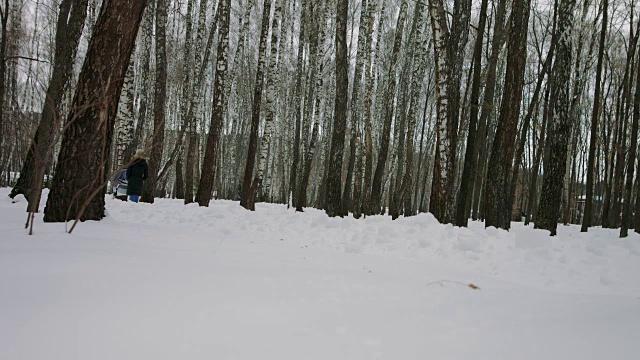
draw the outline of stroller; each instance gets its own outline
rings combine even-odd
[[[123,201],[127,201],[127,185],[128,183],[126,174],[128,169],[124,168],[116,172],[112,181],[112,185],[113,197]]]

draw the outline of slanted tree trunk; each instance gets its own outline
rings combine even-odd
[[[347,41],[348,1],[337,1],[336,41],[336,79],[335,102],[334,119],[328,168],[327,198],[326,209],[327,215],[331,217],[342,216],[341,205],[341,174],[343,159],[343,154],[347,113],[348,89],[348,75],[349,63],[347,49]]]
[[[154,103],[154,125],[152,137],[152,145],[150,152],[148,178],[144,183],[141,201],[149,203],[154,203],[155,196],[164,197],[164,194],[156,194],[156,190],[161,161],[164,147],[166,108],[167,80],[166,28],[167,16],[167,5],[166,0],[156,0],[156,14],[155,23],[156,45],[155,59],[156,61]]]
[[[76,56],[79,40],[81,36],[87,13],[87,0],[79,1],[64,0],[60,4],[60,10],[56,30],[54,64],[46,95],[41,117],[35,136],[31,144],[17,182],[10,194],[11,198],[22,193],[29,202],[29,211],[36,212],[38,211],[43,178],[46,171],[50,166],[56,134],[61,125],[61,117],[60,110],[66,88],[72,75],[73,65]],[[5,83],[0,80],[0,88]],[[0,79],[4,79],[1,73]]]
[[[195,200],[201,206],[208,206],[211,198],[216,172],[216,167],[217,162],[221,132],[224,118],[224,111],[226,99],[224,91],[228,65],[229,39],[229,27],[231,0],[221,0],[220,4],[218,32],[218,42],[215,80],[212,113],[209,131],[197,194]]]
[[[104,204],[105,186],[108,175],[110,152],[117,106],[127,68],[146,1],[104,0],[87,52],[79,78],[73,102],[66,123],[54,177],[44,213],[45,222],[61,222],[69,219],[92,220],[101,220],[104,216]]]
[[[557,224],[559,219],[563,185],[563,178],[565,170],[570,131],[569,102],[569,84],[572,61],[572,40],[570,35],[573,27],[575,0],[561,0],[558,6],[558,35],[557,54],[553,69],[554,83],[551,96],[552,102],[552,115],[550,120],[553,125],[549,134],[548,143],[550,151],[548,162],[545,163],[541,197],[535,224],[535,228],[550,230],[552,236],[556,235]]]

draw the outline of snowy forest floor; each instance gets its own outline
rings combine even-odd
[[[557,238],[514,222],[511,232],[485,228],[483,223],[471,222],[468,229],[439,224],[429,213],[393,221],[387,215],[363,219],[329,218],[322,211],[310,209],[298,214],[282,205],[258,204],[255,212],[246,211],[236,202],[213,200],[210,207],[184,206],[180,200],[158,200],[152,205],[107,199],[107,216],[103,221],[80,223],[71,235],[64,233],[64,224],[45,224],[38,213],[32,237],[24,229],[26,202],[21,196],[13,204],[6,189],[0,189],[0,359],[14,360],[33,359],[133,359],[252,359],[323,359],[492,359],[638,359],[640,332],[640,235],[633,233],[626,239],[618,239],[618,231],[596,228],[581,234],[578,226],[560,226]]]

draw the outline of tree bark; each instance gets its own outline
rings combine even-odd
[[[553,70],[554,78],[554,84],[551,95],[552,103],[552,112],[551,121],[552,127],[548,141],[550,151],[549,160],[545,165],[541,197],[535,224],[535,228],[550,230],[551,235],[555,237],[559,216],[563,185],[563,178],[565,170],[570,131],[569,102],[569,84],[571,71],[572,47],[571,33],[573,26],[575,0],[561,0],[558,6],[558,36],[557,55]]]
[[[254,212],[255,206],[256,196],[260,190],[265,176],[267,163],[267,153],[271,146],[274,119],[276,114],[276,98],[277,94],[276,83],[278,56],[278,43],[280,35],[280,31],[279,27],[280,23],[281,4],[282,0],[276,0],[272,30],[269,69],[267,83],[267,91],[266,116],[263,135],[260,148],[258,167],[251,187],[249,196],[246,200],[246,204],[245,208]]]
[[[154,203],[155,196],[164,197],[164,194],[156,194],[156,190],[161,161],[164,147],[166,108],[167,80],[167,63],[166,40],[167,5],[165,0],[156,0],[156,14],[155,23],[156,47],[155,58],[156,62],[154,102],[154,125],[152,137],[152,145],[150,152],[148,178],[144,183],[141,201],[149,203]]]
[[[216,73],[214,87],[213,105],[209,133],[207,139],[205,154],[202,167],[200,180],[195,200],[201,206],[208,207],[211,199],[216,172],[216,166],[218,158],[219,145],[222,127],[226,99],[225,94],[225,84],[228,64],[229,40],[229,28],[231,0],[221,0],[220,4],[218,32],[218,45],[217,50]]]
[[[480,10],[478,27],[476,31],[476,42],[474,47],[473,60],[473,81],[471,91],[470,106],[469,129],[465,154],[463,172],[461,181],[460,190],[457,201],[455,223],[456,226],[466,227],[468,224],[469,211],[471,204],[473,181],[476,170],[477,154],[474,153],[476,140],[477,122],[479,111],[479,106],[482,64],[482,52],[488,0],[482,0]]]
[[[69,219],[92,220],[101,220],[104,216],[104,197],[108,175],[110,152],[117,106],[125,75],[146,1],[104,0],[79,78],[71,110],[67,118],[54,178],[44,213],[46,222],[61,222]]]
[[[341,197],[342,193],[341,188],[341,174],[343,159],[343,154],[347,113],[348,87],[348,74],[349,64],[346,39],[347,33],[348,7],[348,1],[337,1],[336,41],[336,80],[335,101],[334,120],[329,158],[328,171],[327,197],[326,212],[329,217],[342,216],[341,205],[342,204]]]
[[[29,202],[29,211],[37,212],[38,210],[44,174],[51,165],[52,152],[55,141],[57,131],[60,127],[61,117],[60,110],[66,88],[72,75],[73,66],[87,13],[87,0],[79,1],[63,0],[60,5],[60,11],[56,29],[54,61],[53,70],[47,91],[39,125],[24,162],[17,182],[10,194],[11,198],[22,193]],[[4,79],[4,76],[0,75],[0,79]]]

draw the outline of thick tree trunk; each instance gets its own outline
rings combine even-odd
[[[550,151],[549,160],[545,165],[541,197],[535,224],[535,228],[550,230],[552,236],[556,235],[556,231],[559,217],[563,185],[563,178],[565,170],[570,131],[569,102],[569,83],[571,71],[572,47],[571,33],[573,26],[575,0],[561,0],[558,6],[558,36],[557,55],[553,70],[554,78],[554,84],[551,95],[552,103],[552,113],[551,120],[552,127],[548,141]]]
[[[349,63],[347,49],[347,41],[348,1],[337,1],[336,39],[336,83],[334,120],[331,141],[331,147],[329,156],[326,213],[329,217],[342,216],[341,205],[341,174],[343,159],[343,154],[347,113],[348,87],[348,75]]]
[[[430,210],[441,223],[453,222],[455,197],[454,181],[455,175],[455,164],[460,97],[461,74],[465,48],[468,38],[471,4],[470,0],[455,0],[451,31],[449,31],[443,1],[439,0],[431,0],[429,5],[432,25],[436,74],[437,109],[436,132],[437,136],[436,145],[436,154],[430,204]]]
[[[104,197],[108,175],[110,152],[117,106],[125,75],[146,1],[104,0],[79,78],[71,110],[67,119],[53,182],[44,213],[46,222],[61,222],[69,219],[92,220],[99,220],[104,217]]]
[[[217,56],[212,113],[210,125],[202,167],[200,180],[195,200],[201,206],[208,206],[211,198],[216,172],[216,166],[218,158],[219,145],[224,115],[225,104],[226,100],[224,91],[228,65],[229,39],[229,29],[231,0],[221,0],[220,4]]]
[[[527,51],[526,52],[530,0],[515,0],[513,5],[510,28],[510,36],[508,48],[506,75],[500,115],[487,171],[492,176],[488,176],[484,193],[486,203],[485,214],[486,218],[485,227],[492,226],[508,230],[510,228],[511,212],[510,193],[504,190],[509,188],[509,177],[511,173],[517,126],[519,119]]]

